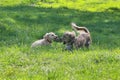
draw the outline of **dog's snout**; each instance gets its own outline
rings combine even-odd
[[[58,38],[58,36],[54,36],[57,38]]]
[[[55,36],[55,39],[58,39],[58,36]]]

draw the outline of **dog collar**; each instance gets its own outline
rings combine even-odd
[[[48,42],[51,43],[53,42],[47,39]]]

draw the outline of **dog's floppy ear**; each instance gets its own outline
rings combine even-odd
[[[44,39],[48,39],[48,37],[49,33],[46,33],[43,37]]]

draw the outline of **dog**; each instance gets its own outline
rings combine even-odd
[[[63,44],[67,45],[66,46],[65,50],[70,50],[70,52],[73,48],[74,45],[75,49],[77,49],[81,48],[85,46],[85,47],[89,48],[89,46],[91,42],[91,38],[89,30],[85,27],[80,27],[75,24],[76,23],[71,23],[72,29],[75,31],[70,32],[68,31],[63,34],[62,40]]]
[[[71,31],[68,31],[64,33],[62,37],[62,41],[65,46],[66,44],[66,46],[65,50],[69,50],[72,51],[73,45],[75,38],[76,35],[74,31],[70,32]]]
[[[55,33],[51,32],[47,33],[43,36],[43,39],[38,40],[32,43],[31,47],[34,47],[46,45],[49,45],[53,42],[52,41],[57,39],[58,37]]]
[[[76,23],[71,23],[71,25],[73,29],[76,33],[77,34],[79,35],[75,38],[74,43],[74,44],[76,48],[80,48],[86,46],[84,47],[89,48],[89,46],[92,42],[91,36],[89,30],[85,27],[80,27],[75,24]]]

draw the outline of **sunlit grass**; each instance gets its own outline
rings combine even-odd
[[[23,1],[24,0],[0,0],[0,6],[12,6],[21,4]]]
[[[109,8],[120,8],[120,1],[118,0],[113,1],[115,0],[99,0],[101,1],[93,0],[72,0],[74,1],[70,0],[72,1],[68,0],[70,1],[66,0],[55,0],[57,1],[52,0],[44,1],[30,0],[16,0],[18,1],[10,0],[1,0],[0,4],[2,5],[0,6],[6,6],[17,5],[26,4],[31,6],[35,6],[37,7],[39,6],[49,8],[53,7],[51,8],[56,8],[65,7],[71,9],[75,9],[85,11],[90,11],[95,12],[95,11],[99,12],[104,11]]]
[[[64,7],[71,9],[75,9],[85,11],[99,12],[104,11],[110,7],[113,8],[111,7],[115,8],[113,7],[118,8],[120,8],[120,4],[119,6],[120,2],[120,1],[116,0],[117,1],[109,0],[105,1],[103,0],[99,1],[93,0],[95,1],[91,0],[81,0],[69,1],[63,0],[65,1],[58,1],[58,3],[54,3],[50,2],[52,3],[47,2],[49,3],[40,2],[36,2],[37,5],[36,6],[38,5],[44,7],[51,7],[55,8]]]
[[[120,22],[119,14],[120,8],[120,4],[119,0],[99,0],[101,1],[95,0],[74,0],[70,1],[66,0],[52,0],[40,2],[36,0],[15,0],[17,1],[9,0],[0,0],[0,79],[3,80],[27,80],[31,79],[38,80],[91,80],[120,80],[120,47],[119,49],[120,44],[119,40],[120,40],[119,34],[120,34],[119,28]],[[46,46],[34,48],[30,47],[33,41],[43,38],[44,34],[48,32],[54,32],[60,36],[66,31],[72,31],[70,24],[71,22],[75,22],[76,24],[82,26],[86,26],[90,30],[92,39],[92,43],[89,50],[85,49],[73,50],[74,52],[64,51],[64,45],[61,43],[53,42],[52,46]]]
[[[104,50],[97,50],[83,51],[85,50],[78,51],[74,51],[74,53],[64,52],[63,52],[59,49],[58,48],[56,52],[54,49],[46,49],[49,51],[46,51],[44,47],[43,49],[39,48],[38,50],[31,50],[27,47],[23,47],[23,48],[15,46],[9,48],[7,48],[1,56],[1,72],[3,72],[0,77],[4,79],[36,79],[47,80],[48,78],[53,79],[59,79],[57,80],[64,79],[68,79],[72,78],[77,79],[83,79],[88,80],[88,79],[92,80],[101,79],[107,79],[109,78],[115,80],[113,79],[117,79],[119,80],[120,76],[119,78],[120,57],[119,54],[120,50],[119,49],[115,49],[114,51]],[[117,52],[115,51],[117,50]]]

